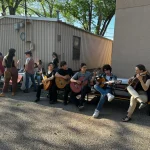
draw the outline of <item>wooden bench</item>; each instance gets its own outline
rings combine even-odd
[[[128,100],[129,101],[131,96],[130,95],[127,91],[128,90],[125,90],[127,86],[127,83],[123,82],[123,84],[114,85],[112,89],[113,89],[112,92],[112,93],[115,97],[116,100]],[[90,95],[97,96],[101,96],[101,94],[96,92],[97,93],[92,92],[88,94],[87,95],[87,101],[89,101],[89,97]],[[148,104],[148,114],[150,117],[150,102],[146,103]]]

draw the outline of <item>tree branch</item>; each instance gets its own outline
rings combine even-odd
[[[101,36],[105,36],[104,35],[109,24],[111,20],[115,13],[115,11],[114,9],[106,19],[104,22],[103,26],[100,33]]]

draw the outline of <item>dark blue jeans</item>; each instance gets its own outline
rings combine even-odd
[[[83,105],[86,94],[90,93],[91,92],[91,88],[88,86],[84,86],[80,93],[74,93],[72,90],[71,95],[71,100],[76,106]],[[81,98],[79,99],[76,98],[77,94],[78,95],[81,94]]]
[[[107,87],[104,89],[102,88],[98,85],[94,85],[94,87],[97,91],[101,93],[101,96],[98,104],[96,109],[100,111],[102,109],[103,105],[107,99],[107,94],[112,92],[112,89]]]
[[[42,79],[41,75],[36,75],[36,77],[35,77],[37,81],[38,85],[40,85],[40,84],[42,80]]]
[[[55,84],[54,84],[50,87],[49,92],[49,100],[52,101],[57,102],[57,88]],[[36,97],[39,98],[40,98],[41,93],[41,89],[43,89],[43,84],[39,85],[38,84],[37,91]]]
[[[29,87],[29,78],[31,78],[32,83],[34,87],[34,90],[36,90],[36,86],[34,76],[34,74],[31,74],[26,72],[25,75],[26,73],[26,82],[25,85],[27,90]]]

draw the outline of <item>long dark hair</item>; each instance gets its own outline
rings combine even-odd
[[[53,52],[52,55],[56,55],[55,56],[57,59],[58,57],[57,53]]]
[[[57,53],[53,52],[52,55],[53,57],[53,55],[57,58],[55,58],[58,64],[59,62],[59,61]]]
[[[8,64],[12,64],[13,58],[15,56],[15,52],[16,50],[12,48],[10,49],[9,50],[9,51],[7,55],[6,56],[6,60]]]
[[[40,60],[38,61],[39,65],[42,65],[42,60]]]
[[[135,66],[140,70],[144,72],[147,71],[147,73],[145,74],[149,75],[150,75],[150,74],[147,70],[145,66],[143,64],[139,64]],[[144,82],[146,82],[146,76],[144,76],[143,79]]]
[[[135,66],[140,70],[144,72],[145,70],[146,72],[146,68],[143,64],[139,64]]]

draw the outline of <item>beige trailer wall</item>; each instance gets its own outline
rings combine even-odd
[[[56,30],[56,51],[60,56],[61,54],[61,60],[66,60],[69,66],[73,68],[73,70],[78,70],[81,62],[85,62],[90,70],[92,68],[102,67],[102,65],[107,64],[111,64],[112,46],[112,41],[104,38],[99,37],[84,31],[79,29],[72,26],[67,25],[63,23],[57,23]],[[80,59],[81,60],[73,60],[73,36],[77,36],[81,38]],[[57,40],[57,35],[61,35],[61,42]]]
[[[23,65],[25,61],[25,57],[24,53],[25,51],[30,49],[30,44],[31,42],[34,43],[33,57],[35,60],[36,63],[40,58],[42,60],[46,68],[48,62],[52,61],[52,53],[55,49],[55,22],[45,21],[28,20],[27,27],[27,38],[28,42],[22,41],[20,38],[20,34],[23,32],[25,32],[25,27],[20,29],[19,31],[15,30],[14,28],[14,24],[18,22],[24,21],[24,19],[4,18],[2,19],[0,19],[0,51],[5,55],[7,52],[9,48],[15,48],[16,50],[16,55],[19,60],[20,58],[20,63],[19,67],[23,66]]]
[[[150,71],[150,21],[149,17],[150,11],[150,1],[148,0],[118,0],[117,3],[116,16],[115,31],[113,49],[112,60],[113,72],[116,74],[120,77],[129,77],[133,75],[134,73],[134,66],[138,64],[144,64]]]
[[[14,24],[20,22],[24,22],[24,19],[18,19],[6,17],[1,19],[0,20],[0,50],[5,56],[9,48],[16,48],[16,55],[19,60],[20,58],[20,63],[19,67],[23,66],[25,61],[25,57],[24,52],[30,49],[30,43],[34,44],[33,58],[35,59],[35,62],[41,59],[46,67],[49,62],[52,61],[52,52],[57,52],[61,56],[60,59],[67,61],[69,67],[70,67],[74,70],[78,70],[81,62],[87,63],[89,69],[94,68],[100,67],[104,64],[111,64],[112,46],[112,41],[104,38],[99,37],[72,26],[59,22],[36,20],[31,20],[31,19],[27,21],[27,42],[20,40],[20,34],[25,31],[25,27],[21,28],[18,31],[14,29]],[[73,36],[81,37],[80,60],[73,60]],[[58,35],[61,35],[61,41],[58,41]]]
[[[9,49],[11,48],[15,48],[16,50],[16,54],[17,58],[19,58],[21,62],[25,60],[24,58],[24,54],[23,53],[25,50],[25,42],[21,41],[19,32],[18,31],[14,29],[14,25],[16,22],[20,22],[23,20],[19,19],[15,19],[3,18],[4,19],[0,19],[0,52],[2,52],[4,56],[5,55],[6,55]],[[23,28],[22,31],[24,32]]]
[[[47,64],[52,61],[52,52],[55,51],[55,22],[45,21],[40,21],[34,20],[33,23],[33,28],[34,26],[33,30],[32,35],[33,33],[33,43],[35,43],[34,57],[35,61],[38,61],[40,58],[43,62],[46,69],[47,68]]]

